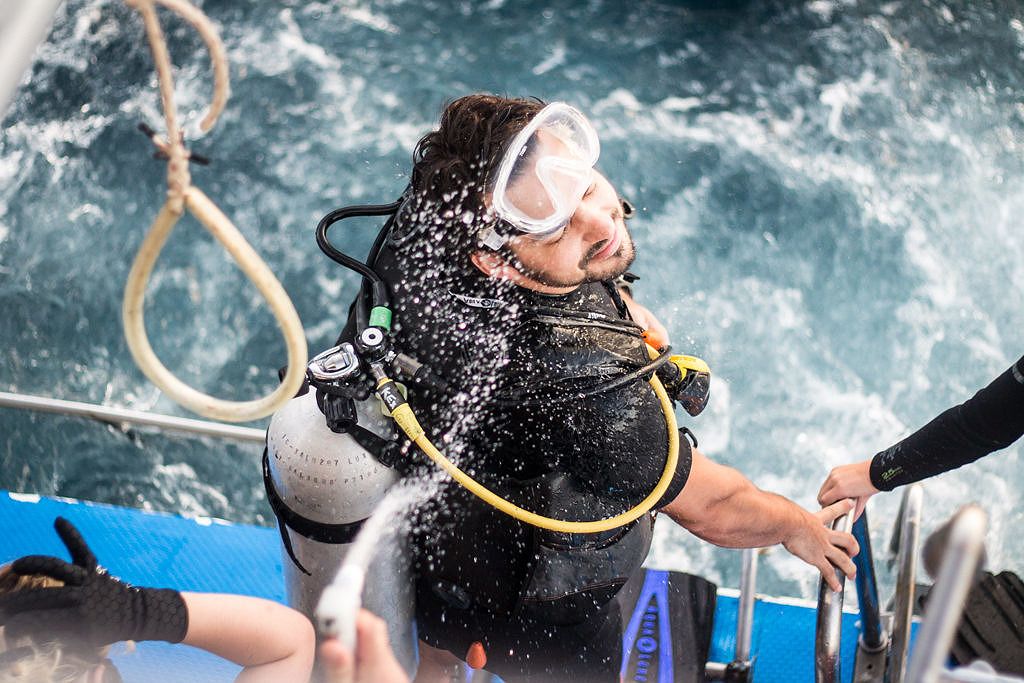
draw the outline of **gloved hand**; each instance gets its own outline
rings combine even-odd
[[[36,555],[23,557],[12,562],[11,571],[18,575],[44,575],[63,582],[65,586],[25,589],[0,596],[0,620],[9,642],[13,638],[29,637],[38,643],[58,641],[67,646],[94,648],[125,640],[162,640],[174,643],[181,642],[187,633],[188,623],[187,607],[178,591],[168,589],[138,588],[117,579],[98,566],[96,558],[77,529],[66,519],[57,517],[54,527],[72,557],[73,565],[55,557]]]

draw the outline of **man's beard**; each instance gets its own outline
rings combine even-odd
[[[608,244],[603,241],[594,245],[580,261],[578,267],[583,273],[582,277],[574,280],[563,279],[546,272],[527,268],[509,251],[516,269],[541,284],[552,287],[562,288],[577,287],[585,283],[605,281],[616,278],[626,272],[636,258],[636,249],[630,235],[626,233],[618,250],[608,261],[600,263],[596,268],[591,268],[591,263],[595,256]]]

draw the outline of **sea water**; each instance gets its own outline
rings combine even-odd
[[[1024,352],[1024,10],[1017,2],[812,0],[808,2],[421,1],[206,1],[199,4],[218,25],[231,58],[232,96],[218,127],[204,137],[193,134],[211,91],[208,57],[193,30],[164,14],[176,75],[176,94],[193,149],[214,161],[209,168],[193,167],[193,179],[237,224],[292,294],[314,352],[332,344],[358,281],[318,252],[312,233],[319,216],[342,204],[391,202],[407,183],[412,148],[450,98],[478,90],[567,101],[589,114],[602,139],[601,170],[640,211],[630,224],[638,248],[636,296],[667,324],[675,349],[706,358],[714,373],[711,405],[699,419],[685,419],[706,454],[810,508],[830,467],[868,457],[985,385]],[[119,326],[120,300],[130,263],[165,194],[165,168],[135,124],[162,126],[152,62],[139,19],[116,0],[68,0],[2,121],[0,137],[0,389],[186,416],[149,383],[131,361]],[[4,409],[0,413],[0,488],[271,525],[255,447]],[[172,235],[148,288],[146,325],[158,356],[185,380],[217,396],[244,400],[270,391],[286,358],[274,322],[255,291],[200,225],[186,218]],[[926,484],[924,530],[933,529],[965,502],[979,501],[990,514],[989,555],[992,567],[1024,570],[1020,445]],[[741,556],[706,545],[662,520],[650,564],[700,573],[726,585],[737,585]],[[779,549],[764,558],[759,590],[812,598],[817,582],[814,570]],[[364,254],[379,224],[366,220],[335,228],[334,239],[353,254]],[[900,495],[876,496],[870,508],[876,548],[884,547]]]

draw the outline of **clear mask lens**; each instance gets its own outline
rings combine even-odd
[[[599,156],[599,142],[595,131],[582,114],[565,103],[553,103],[541,110],[526,128],[517,135],[499,165],[492,192],[492,204],[498,216],[525,234],[541,237],[556,233],[567,224],[593,180],[593,168]]]

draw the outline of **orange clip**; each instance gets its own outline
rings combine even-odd
[[[668,342],[654,331],[650,329],[647,329],[642,332],[642,337],[648,344],[656,349],[660,350],[666,347]]]
[[[466,659],[466,663],[475,670],[481,670],[486,666],[487,660],[486,654],[483,646],[480,641],[474,641],[470,646],[467,652]]]

